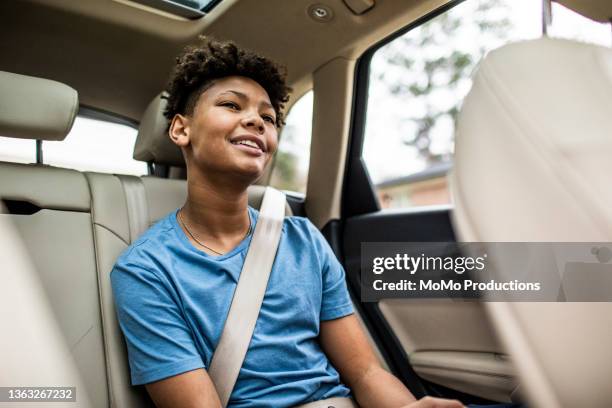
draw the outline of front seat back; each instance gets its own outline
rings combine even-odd
[[[475,76],[472,89],[464,103],[457,125],[455,165],[451,178],[455,206],[454,223],[461,241],[492,242],[578,242],[612,242],[612,190],[610,186],[610,158],[612,151],[612,51],[608,48],[571,41],[543,38],[509,45],[490,53],[482,62]],[[514,303],[492,302],[487,305],[492,318],[517,367],[522,386],[535,407],[603,407],[612,405],[612,390],[609,386],[612,370],[612,303]],[[612,15],[609,1],[605,10]]]
[[[0,317],[5,328],[0,339],[0,358],[2,365],[0,372],[0,383],[4,385],[23,386],[74,386],[76,401],[69,403],[73,407],[93,407],[88,397],[86,388],[50,306],[46,293],[32,264],[28,253],[17,231],[9,218],[5,216],[0,216],[0,278],[2,282],[0,286]],[[4,210],[0,203],[0,214]]]

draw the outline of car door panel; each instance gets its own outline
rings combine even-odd
[[[373,303],[362,303],[365,318],[385,320],[376,335],[394,339],[387,341],[383,347],[397,347],[402,350],[388,353],[396,360],[404,356],[403,364],[409,366],[421,379],[468,394],[495,401],[510,402],[510,395],[516,386],[511,364],[494,334],[486,315],[483,305],[477,301],[468,301],[453,299],[386,299]],[[378,211],[346,218],[343,231],[343,253],[349,284],[354,294],[360,295],[361,253],[361,244],[365,242],[454,242],[455,237],[450,218],[451,206],[439,206],[425,209]],[[396,361],[391,363],[390,367],[398,366]]]

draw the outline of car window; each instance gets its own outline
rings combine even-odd
[[[23,139],[4,137],[0,137],[0,161],[23,163],[36,163],[36,140]]]
[[[270,184],[279,189],[305,194],[310,155],[310,148],[312,129],[313,101],[313,92],[309,91],[300,98],[292,107],[286,119],[286,124],[282,130],[278,149],[274,160]]]
[[[471,87],[470,76],[479,60],[490,50],[509,42],[541,37],[541,3],[530,0],[474,0],[464,2],[385,44],[373,54],[370,64],[368,97],[363,156],[382,208],[410,207],[450,203],[450,197],[446,175],[452,166],[454,147],[454,122],[461,102]],[[553,24],[549,32],[551,36],[591,42],[609,46],[611,37],[609,25],[598,24],[554,3],[553,8]]]
[[[116,123],[77,116],[70,132],[63,141],[43,141],[42,146],[44,164],[60,167],[70,168],[82,171],[90,171],[139,175],[147,174],[147,164],[132,159],[132,154],[137,132],[133,127]],[[23,163],[36,163],[36,140],[0,137],[0,160],[5,161]]]
[[[59,167],[72,168],[81,171],[92,171],[96,172],[141,175],[147,174],[147,164],[133,159],[132,156],[138,129],[127,125],[78,116],[71,131],[63,141],[43,141],[43,163]]]

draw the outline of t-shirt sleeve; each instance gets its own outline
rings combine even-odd
[[[322,300],[320,316],[321,321],[331,320],[352,314],[354,312],[352,303],[347,288],[344,270],[328,243],[321,233],[309,220],[308,223],[315,241],[315,247],[321,261],[322,285]]]
[[[191,332],[167,285],[154,272],[124,260],[120,260],[111,271],[111,280],[118,320],[127,344],[132,385],[138,385],[152,382],[205,366],[195,346]]]

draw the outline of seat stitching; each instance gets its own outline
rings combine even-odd
[[[102,228],[110,232],[124,243],[129,246],[130,244],[119,235],[115,232],[106,226],[102,224],[95,222],[93,224]]]

